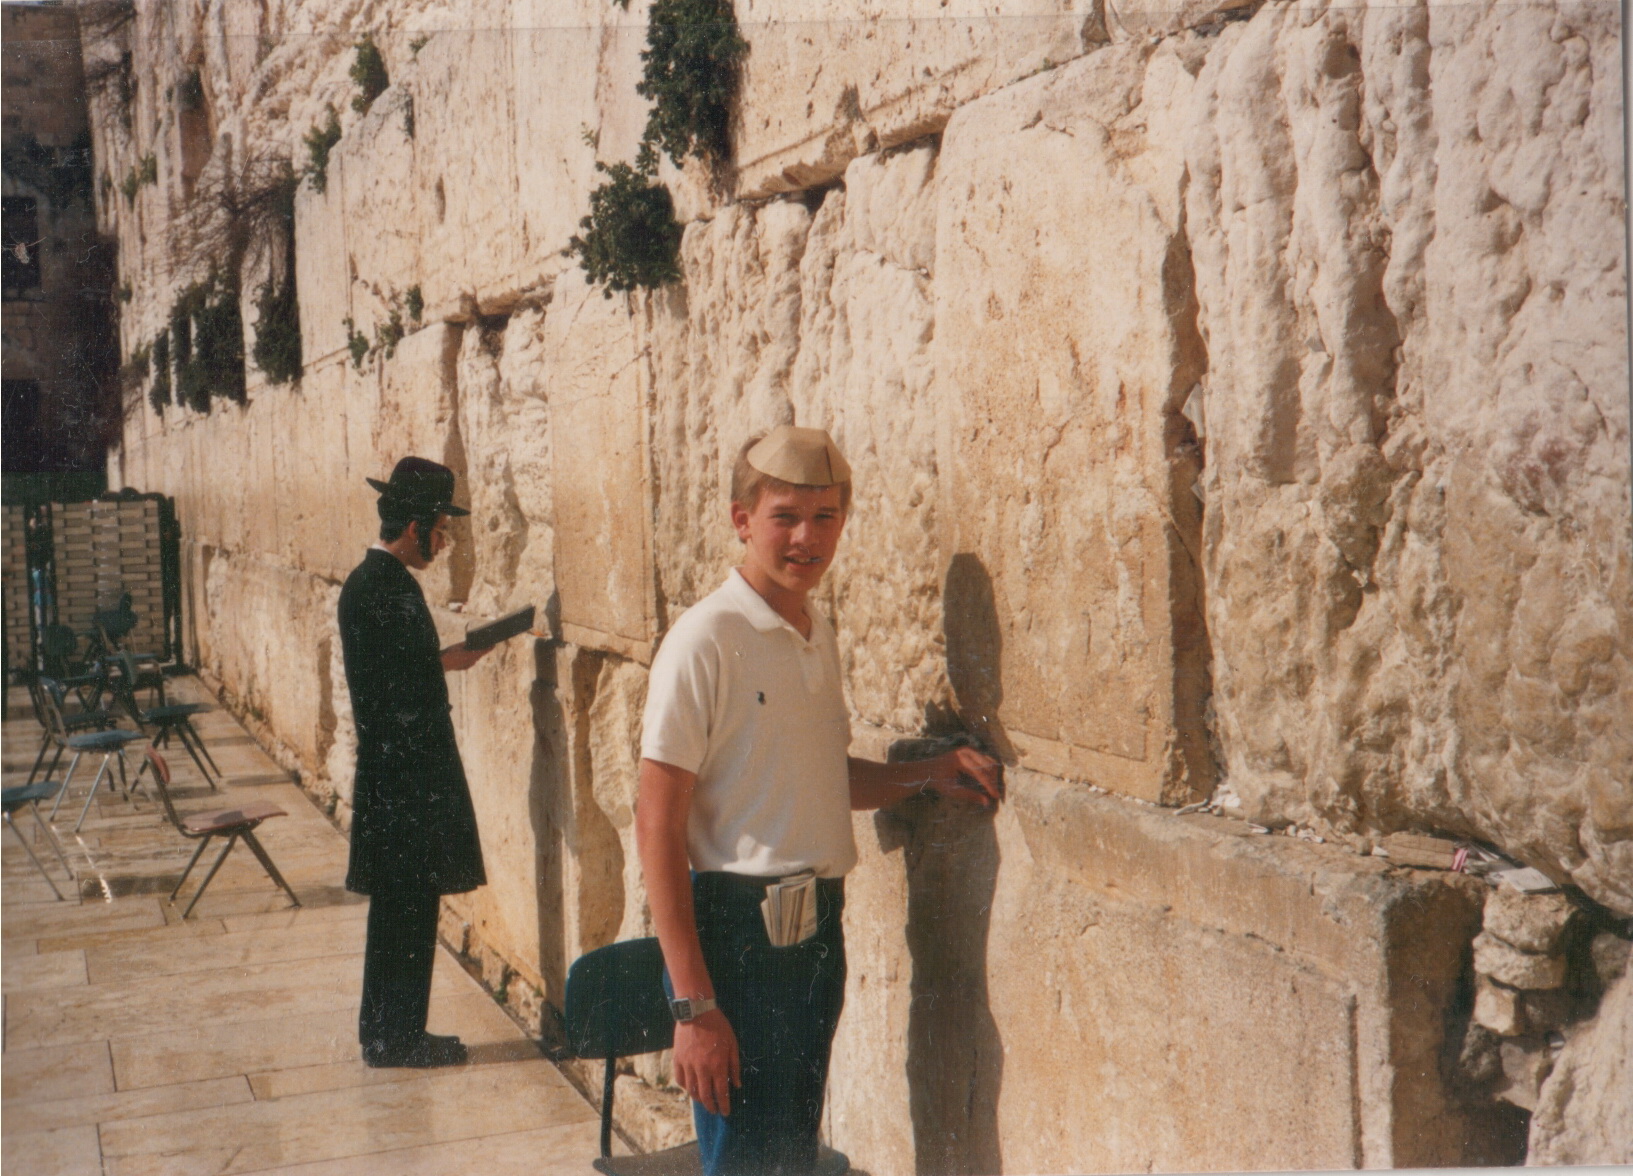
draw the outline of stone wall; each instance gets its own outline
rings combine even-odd
[[[1301,1168],[1514,1161],[1526,1124],[1460,1071],[1484,884],[1365,856],[1391,830],[1479,839],[1578,889],[1608,919],[1633,915],[1633,610],[1617,12],[1609,3],[1454,7],[1024,2],[974,6],[737,4],[749,50],[734,137],[737,169],[720,184],[663,163],[684,222],[683,284],[605,299],[561,253],[605,161],[630,159],[646,115],[636,94],[646,9],[585,0],[457,3],[149,3],[86,47],[91,62],[129,50],[138,84],[129,133],[107,92],[93,106],[105,166],[154,150],[163,182],[100,208],[136,294],[124,324],[127,350],[162,327],[174,293],[210,260],[169,254],[188,206],[168,85],[194,63],[202,69],[217,169],[306,154],[300,140],[332,102],[344,126],[321,192],[301,186],[295,232],[306,376],[203,415],[131,402],[114,481],[175,494],[186,537],[193,646],[202,667],[346,820],[352,736],[332,612],[339,584],[375,530],[369,477],[414,451],[453,465],[474,512],[425,583],[444,634],[532,601],[548,615],[553,641],[509,646],[450,684],[493,883],[447,904],[443,932],[522,1013],[547,1028],[573,957],[649,927],[631,834],[640,705],[655,642],[734,562],[724,483],[742,440],[783,420],[830,427],[857,471],[853,517],[823,601],[837,622],[859,754],[910,754],[912,737],[968,731],[1009,763],[1010,802],[994,821],[918,807],[855,819],[863,861],[849,883],[850,982],[828,1113],[829,1137],[871,1173]],[[393,85],[361,116],[350,108],[352,42],[367,30],[384,50]],[[369,337],[414,288],[425,308],[393,352],[352,362],[345,319]],[[1558,1161],[1595,1159],[1555,1082],[1536,1149]],[[1173,811],[1214,795],[1239,797],[1246,822]],[[1586,1087],[1625,1082],[1625,1069],[1579,1060]],[[638,1075],[661,1089],[664,1061],[646,1059]]]

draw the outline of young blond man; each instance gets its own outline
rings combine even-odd
[[[645,713],[636,836],[675,1013],[674,1075],[694,1101],[694,1117],[706,1176],[764,1176],[813,1170],[831,1045],[844,995],[843,878],[856,862],[849,811],[884,807],[925,791],[958,802],[995,808],[1002,794],[998,762],[969,747],[920,763],[885,764],[848,757],[849,727],[833,627],[807,600],[834,559],[850,505],[850,470],[837,446],[823,430],[782,426],[744,445],[733,474],[730,517],[745,554],[724,585],[684,614],[667,636],[653,664]],[[797,942],[774,947],[762,911],[768,885],[804,878],[817,918]]]

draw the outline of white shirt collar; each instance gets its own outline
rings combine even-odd
[[[744,577],[739,569],[733,567],[724,586],[731,594],[738,607],[756,629],[763,632],[773,631],[779,628],[788,630],[803,642],[807,640],[794,626],[772,608]]]

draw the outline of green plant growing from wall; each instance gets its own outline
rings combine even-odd
[[[120,190],[123,194],[128,206],[133,206],[135,197],[140,185],[136,170],[133,166],[126,174],[120,184]]]
[[[176,401],[203,414],[209,412],[213,395],[243,403],[246,398],[242,321],[236,277],[216,270],[205,280],[183,289],[171,311],[171,336],[176,368]]]
[[[417,130],[414,99],[412,94],[408,94],[405,99],[403,107],[403,126],[405,136],[409,139],[415,139]]]
[[[149,344],[142,344],[137,347],[121,367],[119,373],[122,384],[128,388],[136,388],[147,379],[150,373],[151,350]]]
[[[354,44],[354,60],[349,73],[359,92],[351,100],[352,110],[365,115],[373,103],[390,85],[389,75],[382,55],[371,34]]]
[[[326,118],[322,124],[314,124],[303,138],[310,158],[305,174],[310,180],[314,189],[320,193],[326,193],[326,171],[331,151],[341,138],[341,130],[336,110],[332,104],[326,104]]]
[[[655,151],[665,151],[678,166],[688,154],[714,166],[726,160],[730,155],[729,123],[740,80],[740,66],[749,46],[740,33],[730,0],[654,0],[649,15],[646,49],[642,51],[643,75],[636,92],[652,102],[637,163],[648,175],[655,169]]]
[[[129,281],[124,281],[119,286],[117,292],[118,300],[123,304],[128,304],[133,299],[133,287]]]
[[[166,405],[172,403],[171,336],[169,330],[161,330],[152,342],[150,358],[154,379],[149,390],[149,401],[156,412],[162,414]]]
[[[273,271],[257,292],[257,317],[252,358],[271,384],[293,383],[300,379],[304,370],[295,262],[294,199],[299,180],[286,165],[276,186],[270,193],[265,236],[279,238],[267,243],[276,250],[273,255]]]
[[[343,321],[347,336],[347,348],[350,353],[354,369],[360,371],[363,363],[369,357],[371,349],[367,336],[356,329],[356,324],[351,317],[347,316]]]
[[[256,301],[257,313],[252,359],[273,385],[297,382],[304,373],[299,313],[296,284],[292,278],[287,276],[278,282],[270,278],[260,286]]]
[[[406,334],[401,311],[394,306],[386,322],[375,326],[376,340],[372,351],[379,352],[389,359],[394,357],[396,348]]]
[[[417,284],[408,289],[404,297],[404,306],[411,320],[417,324],[422,321],[424,306],[424,302],[421,287]]]
[[[155,154],[149,153],[141,159],[137,175],[139,183],[144,186],[156,185],[158,180],[157,162]]]
[[[591,194],[591,212],[579,222],[584,235],[573,235],[565,252],[577,256],[591,282],[604,285],[603,295],[609,299],[613,292],[661,286],[680,278],[679,251],[682,229],[675,219],[672,196],[664,186],[653,184],[646,174],[623,162],[610,166],[597,162],[597,168],[609,178]]]

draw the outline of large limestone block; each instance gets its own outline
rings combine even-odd
[[[459,432],[457,366],[463,328],[456,324],[436,323],[403,338],[393,358],[378,357],[358,378],[378,383],[378,411],[374,417],[373,458],[381,473],[368,475],[384,480],[399,459],[410,454],[425,457],[446,464],[456,475],[455,501],[464,506],[469,500],[462,439]],[[428,600],[438,604],[467,599],[471,575],[470,520],[462,517],[450,522],[455,545],[448,556],[435,562],[422,577]]]
[[[472,540],[473,579],[467,612],[494,618],[531,603],[539,609],[537,627],[544,629],[550,622],[550,602],[555,590],[551,433],[549,403],[544,396],[545,362],[544,311],[533,308],[514,314],[503,328],[466,329],[458,357],[458,427],[466,456],[466,483],[472,515],[468,524]]]
[[[689,224],[682,243],[685,289],[670,288],[642,301],[636,327],[651,357],[653,470],[656,487],[653,514],[653,552],[660,600],[669,611],[688,606],[718,586],[731,566],[740,561],[740,545],[729,523],[728,505],[731,471],[744,441],[792,419],[788,379],[800,345],[801,269],[810,215],[802,204],[778,201],[759,208],[729,205],[713,221]]]
[[[338,603],[338,586],[267,561],[254,554],[220,552],[206,562],[201,594],[194,602],[204,666],[222,685],[228,703],[278,738],[295,755],[304,773],[318,774],[326,762],[335,729],[330,658],[336,653],[334,619]]]
[[[843,189],[828,193],[812,221],[800,267],[799,353],[791,375],[790,394],[797,423],[830,429],[853,471],[853,499],[838,560],[827,581],[853,713],[866,721],[906,731],[920,730],[928,709],[945,709],[949,695],[941,604],[945,571],[937,544],[937,436],[930,345],[935,332],[934,282],[936,150],[927,146],[889,157],[867,156],[850,164]]]
[[[651,546],[648,431],[644,364],[625,299],[604,299],[575,269],[556,279],[553,302],[543,322],[543,397],[549,402],[554,491],[556,578],[565,636],[576,643],[649,661],[655,626]]]
[[[344,196],[345,168],[333,163],[326,177],[326,192],[319,194],[308,181],[302,183],[296,194],[296,277],[301,325],[303,361],[308,367],[333,354],[343,353],[347,342],[346,319],[353,318],[351,302],[352,276]]]
[[[1439,1075],[1445,1018],[1459,998],[1462,950],[1480,917],[1477,889],[1449,875],[1391,875],[1383,863],[1287,838],[1254,837],[1238,822],[1171,816],[1019,770],[1010,776],[1011,804],[994,819],[927,804],[857,821],[863,861],[848,886],[849,991],[830,1081],[830,1128],[835,1146],[892,1171],[1207,1171],[1455,1164],[1477,1159],[1481,1125],[1461,1111]]]
[[[641,72],[639,54],[646,41],[638,5],[629,10],[595,0],[523,0],[511,6],[511,84],[515,123],[516,190],[523,270],[529,280],[547,279],[574,263],[560,255],[588,209],[589,193],[605,179],[595,168],[596,160],[632,162],[645,123],[647,102],[633,91]]]
[[[1531,1121],[1528,1165],[1622,1165],[1633,1163],[1633,974],[1626,974],[1604,994],[1597,1016],[1567,1034],[1567,1041],[1544,1084]]]
[[[1624,688],[1633,638],[1633,571],[1625,512],[1629,490],[1622,236],[1618,28],[1607,6],[1495,9],[1365,6],[1307,14],[1270,6],[1219,36],[1199,74],[1187,145],[1187,218],[1210,368],[1200,397],[1208,443],[1206,551],[1218,726],[1231,781],[1252,814],[1356,829],[1430,825],[1491,840],[1622,911],[1633,910],[1632,692]]]
[[[420,193],[414,184],[417,139],[408,136],[406,120],[413,109],[417,128],[418,110],[407,89],[393,85],[372,104],[367,114],[350,125],[331,155],[330,169],[341,172],[340,191],[344,224],[359,231],[347,232],[348,265],[352,282],[350,314],[356,325],[373,343],[376,329],[387,321],[393,308],[407,319],[401,300],[410,288],[420,284]]]
[[[540,910],[541,897],[549,893],[542,876],[548,867],[549,830],[544,814],[544,792],[551,766],[544,761],[548,751],[535,729],[540,659],[551,656],[541,644],[524,635],[501,644],[468,671],[447,675],[459,744],[478,824],[489,883],[469,897],[468,915],[481,941],[500,952],[510,967],[535,986],[542,986],[540,932],[553,921],[554,912]],[[461,639],[468,620],[464,614],[440,613],[438,619],[444,645]]]
[[[1483,923],[1486,932],[1524,951],[1547,954],[1555,951],[1566,928],[1576,913],[1576,907],[1564,893],[1528,894],[1507,886],[1499,886],[1492,891],[1485,904]]]
[[[432,318],[461,312],[462,299],[474,299],[478,305],[509,302],[515,294],[517,268],[524,251],[517,185],[512,38],[498,5],[480,5],[482,21],[433,35],[418,53],[414,80],[416,132],[414,158],[422,291]]]
[[[634,818],[637,798],[643,709],[645,704],[647,672],[640,664],[611,656],[604,661],[595,684],[595,694],[588,713],[591,788],[595,802],[617,835],[622,854],[622,909],[617,914],[617,940],[653,934],[635,835]]]
[[[1008,0],[995,4],[947,4],[910,0],[872,0],[860,5],[839,0],[754,0],[736,6],[737,19],[750,48],[744,62],[740,122],[733,139],[741,193],[759,195],[813,186],[840,176],[853,157],[935,133],[958,107],[1045,67],[1075,58],[1105,39],[1096,5],[1078,0]]]
[[[1182,162],[1173,141],[1192,80],[1171,50],[1110,48],[966,106],[949,122],[937,168],[936,319],[932,352],[940,394],[943,549],[950,555],[946,635],[960,711],[996,745],[1032,766],[1153,800],[1180,801],[1212,781],[1201,718],[1206,682],[1206,645],[1197,580],[1198,510],[1190,489],[1197,453],[1180,409],[1204,362],[1190,318],[1189,262],[1181,229]]]

